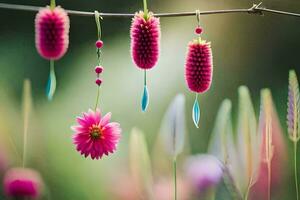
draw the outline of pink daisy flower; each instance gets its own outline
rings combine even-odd
[[[114,122],[110,122],[111,112],[102,117],[99,108],[95,112],[90,109],[87,113],[83,113],[83,117],[77,117],[78,125],[71,127],[75,133],[73,137],[73,142],[76,146],[77,151],[86,157],[91,156],[92,159],[97,159],[102,158],[103,154],[108,155],[109,153],[113,153],[116,149],[121,136],[121,131],[119,123]]]
[[[13,168],[9,170],[5,173],[3,185],[4,187],[4,191],[7,196],[14,197],[25,197],[34,198],[32,199],[38,198],[41,194],[43,187],[43,183],[39,173],[31,169],[19,168]]]
[[[66,11],[59,6],[52,9],[49,7],[43,8],[37,13],[35,20],[35,37],[36,47],[39,54],[44,58],[50,60],[57,60],[61,58],[67,51],[69,44],[69,35],[70,21]]]

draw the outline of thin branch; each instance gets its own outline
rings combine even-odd
[[[270,13],[289,16],[300,17],[300,14],[298,13],[285,12],[285,11],[269,9],[268,8],[260,7],[261,3],[258,4],[255,4],[251,7],[247,9],[248,8],[234,9],[222,10],[218,10],[200,11],[201,16],[202,15],[222,14],[233,13],[239,13],[254,14],[263,15],[263,13]],[[0,9],[17,10],[27,11],[31,11],[35,12],[39,11],[42,7],[23,5],[0,3]],[[194,16],[196,15],[196,11],[191,11],[193,12],[187,12],[165,13],[160,13],[154,15],[157,17],[177,17],[190,16]],[[125,18],[134,16],[134,13],[101,13],[99,14],[103,17],[125,17]],[[94,16],[94,12],[81,11],[73,10],[67,10],[67,11],[69,15],[86,16]]]

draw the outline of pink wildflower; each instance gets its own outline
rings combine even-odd
[[[150,11],[146,17],[143,11],[138,12],[132,20],[131,31],[130,30],[131,40],[131,49],[132,57],[134,62],[139,68],[144,69],[150,69],[155,66],[158,60],[159,54],[160,32],[160,23],[159,18],[154,17]]]
[[[102,158],[103,154],[108,155],[109,153],[113,153],[116,149],[118,143],[121,136],[121,132],[120,125],[115,122],[110,122],[111,112],[102,117],[99,108],[95,112],[90,109],[87,113],[83,113],[83,117],[77,117],[78,125],[71,127],[75,133],[73,137],[73,141],[76,146],[77,151],[86,157],[90,155],[92,159],[97,159]]]
[[[4,191],[7,196],[16,197],[22,197],[37,198],[40,196],[42,189],[42,180],[38,172],[35,171],[31,169],[19,168],[13,168],[6,172],[4,179]]]
[[[212,54],[211,48],[209,43],[199,38],[199,39],[189,43],[188,51],[186,60],[185,69],[185,75],[187,84],[190,90],[194,92],[201,93],[205,92],[210,88],[212,80],[213,67]]]
[[[199,192],[202,192],[212,187],[213,187],[217,186],[220,182],[222,178],[223,174],[223,167],[221,163],[218,159],[213,156],[206,154],[202,154],[204,155],[198,155],[190,157],[187,161],[186,166],[186,173],[188,178],[195,187]]]
[[[69,42],[69,31],[70,25],[69,18],[65,10],[60,7],[56,7],[52,10],[49,6],[40,10],[36,16],[35,21],[35,35],[36,47],[39,54],[44,58],[50,60],[57,60],[61,58],[66,52],[68,48]]]

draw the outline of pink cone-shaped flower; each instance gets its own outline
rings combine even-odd
[[[113,153],[116,149],[118,143],[121,136],[121,132],[120,125],[114,122],[110,122],[111,112],[102,117],[99,108],[95,112],[89,109],[88,113],[83,113],[83,117],[77,117],[78,125],[71,127],[75,131],[75,135],[73,137],[73,141],[76,146],[77,151],[86,157],[90,155],[92,159],[97,159],[102,158],[103,154],[108,155],[109,153]]]
[[[38,172],[35,171],[31,169],[19,168],[13,168],[6,172],[4,179],[4,191],[7,196],[16,197],[22,197],[37,198],[41,195],[43,185],[42,180]]]
[[[159,54],[160,32],[160,23],[159,18],[155,18],[151,12],[145,17],[144,12],[140,11],[140,12],[136,14],[132,21],[131,29],[130,33],[131,37],[131,50],[132,58],[134,62],[139,68],[144,69],[149,69],[153,68],[156,64],[158,60]]]
[[[69,18],[65,10],[60,7],[57,7],[52,10],[49,6],[40,10],[36,16],[35,21],[35,37],[36,47],[39,54],[44,58],[50,60],[57,60],[61,58],[66,52],[68,48],[69,42],[69,31],[70,25]]]
[[[199,39],[189,43],[185,66],[185,75],[187,84],[190,90],[194,92],[201,93],[205,92],[210,88],[212,80],[213,68],[212,52],[211,48],[210,43],[207,42],[199,38]]]
[[[220,181],[221,181],[223,174],[223,167],[221,163],[218,159],[213,156],[209,155],[200,155],[196,156],[193,156],[188,159],[186,165],[186,173],[188,178],[192,184],[195,188],[197,191],[202,192],[210,188],[217,186]]]

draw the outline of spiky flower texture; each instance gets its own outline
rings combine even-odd
[[[83,113],[83,117],[77,117],[78,125],[71,127],[75,133],[73,137],[73,142],[76,146],[77,151],[86,157],[90,156],[93,159],[97,159],[102,158],[104,154],[107,155],[115,151],[118,143],[121,136],[121,132],[120,125],[115,122],[110,122],[111,112],[102,117],[99,109],[95,110],[97,111],[90,110],[86,113]]]
[[[300,118],[300,103],[299,86],[296,74],[294,70],[289,71],[289,79],[288,98],[288,110],[287,119],[288,131],[290,139],[294,142],[296,142],[299,140],[300,136],[299,122]]]
[[[35,21],[35,33],[36,31],[35,37],[36,47],[39,54],[44,58],[50,60],[57,60],[61,58],[67,51],[69,43],[69,29],[70,25],[69,18],[66,11],[59,6],[52,9],[49,6],[41,9],[36,16]]]
[[[212,52],[210,43],[203,40],[199,38],[189,43],[185,66],[185,75],[187,84],[189,89],[194,92],[199,93],[204,93],[210,88],[212,80],[213,68]]]
[[[131,42],[131,50],[132,58],[134,62],[139,68],[144,69],[151,69],[157,64],[159,55],[160,31],[160,23],[159,18],[153,17],[153,13],[149,12],[146,16],[141,10],[140,12],[136,13],[134,18],[132,19],[131,32],[130,30]]]
[[[297,78],[297,76],[294,70],[290,70],[289,75],[288,99],[287,122],[289,138],[293,141],[294,145],[294,172],[295,182],[296,194],[297,200],[299,199],[299,188],[298,184],[297,167],[297,144],[300,138],[300,128],[299,130],[300,122],[300,103],[299,84]]]

